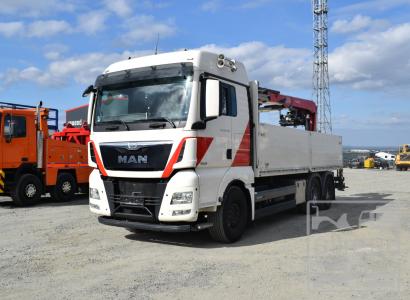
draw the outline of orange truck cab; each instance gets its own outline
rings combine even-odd
[[[49,193],[57,200],[70,200],[74,194],[81,188],[87,188],[89,175],[91,170],[88,166],[87,159],[87,144],[89,137],[89,131],[85,127],[77,129],[65,127],[62,132],[58,132],[58,111],[54,109],[42,108],[41,104],[37,107],[0,102],[0,193],[4,195],[10,195],[15,203],[20,206],[33,204],[40,200],[42,194]]]

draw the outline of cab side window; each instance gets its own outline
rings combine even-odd
[[[27,136],[26,135],[26,118],[22,116],[14,116],[6,115],[4,121],[4,136],[10,136],[14,138],[23,137]]]
[[[220,113],[221,115],[230,116],[234,117],[237,116],[237,109],[236,92],[235,87],[231,85],[223,83],[221,83],[220,86]]]

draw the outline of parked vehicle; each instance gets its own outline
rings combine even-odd
[[[406,144],[401,147],[400,147],[398,155],[396,157],[395,166],[396,164],[396,169],[399,171],[408,171],[406,170],[410,169],[410,145]]]
[[[249,81],[244,64],[224,56],[202,51],[183,51],[131,59],[112,64],[83,94],[90,94],[88,121],[91,125],[89,165],[94,168],[90,176],[90,210],[98,215],[101,223],[136,230],[142,229],[172,232],[194,231],[208,229],[215,241],[234,242],[241,237],[248,223],[256,219],[297,206],[303,212],[308,211],[307,200],[335,200],[335,188],[344,189],[341,137],[316,132],[316,104],[311,101],[284,95],[277,91],[259,87],[258,81]],[[286,114],[280,114],[279,125],[264,124],[260,118],[260,112],[280,112],[285,110]],[[329,208],[330,204],[309,204],[312,210]]]
[[[0,107],[1,140],[0,145],[0,193],[11,196],[15,204],[21,206],[33,204],[39,201],[42,194],[49,192],[55,199],[61,201],[70,199],[80,186],[87,186],[90,169],[87,160],[87,143],[89,139],[89,132],[88,128],[75,129],[67,127],[62,132],[58,132],[58,111],[54,109],[42,108],[41,104],[37,107],[1,102]]]
[[[355,158],[350,160],[348,164],[349,169],[350,168],[354,168],[359,169],[364,168],[364,160],[366,160],[362,157],[358,157],[360,158]]]

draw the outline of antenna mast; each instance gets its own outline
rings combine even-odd
[[[159,32],[157,35],[157,38],[155,50],[155,55],[159,54],[158,53],[158,49],[159,39]]]
[[[314,38],[314,51],[313,74],[313,96],[318,108],[318,131],[325,133],[332,133],[331,105],[330,100],[329,78],[328,65],[328,5],[327,0],[312,0],[314,25],[313,24]]]

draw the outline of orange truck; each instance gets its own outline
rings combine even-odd
[[[91,170],[88,166],[87,157],[87,145],[89,138],[89,131],[87,127],[73,128],[68,125],[62,131],[58,133],[58,109],[43,108],[41,103],[36,107],[3,102],[0,103],[0,194],[11,196],[16,205],[21,206],[33,204],[39,201],[43,194],[50,193],[53,198],[59,201],[66,201],[71,199],[75,193],[84,188],[88,190],[88,181]]]

